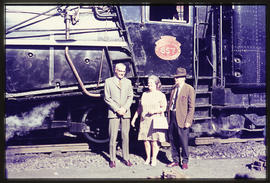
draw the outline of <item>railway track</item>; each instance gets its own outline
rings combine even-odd
[[[71,144],[59,144],[41,145],[33,145],[15,146],[8,146],[6,150],[6,154],[9,155],[18,154],[37,153],[45,153],[58,152],[62,152],[81,151],[88,151],[89,149],[89,145],[86,143],[73,143]]]
[[[61,152],[82,151],[88,151],[89,149],[89,144],[87,143],[71,143],[67,144],[58,144],[38,145],[28,145],[12,146],[8,146],[6,150],[6,154],[9,155],[17,154],[38,153],[44,153]],[[217,143],[235,143],[239,142],[258,141],[264,141],[264,138],[245,138],[247,139],[231,138],[225,139],[210,137],[201,137],[195,139],[195,145],[207,145]],[[162,146],[167,147],[171,146],[170,145],[169,143],[162,143]]]
[[[195,144],[198,145],[204,145],[218,143],[235,143],[240,142],[257,141],[264,141],[264,138],[247,138],[243,139],[237,138],[230,138],[226,139],[211,137],[200,137],[195,139]]]

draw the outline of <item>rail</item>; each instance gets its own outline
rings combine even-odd
[[[89,149],[89,145],[86,143],[74,143],[72,144],[61,144],[43,145],[35,145],[17,146],[8,146],[6,150],[6,154],[9,155],[17,154],[36,153],[46,153],[57,152],[61,152],[80,151],[88,151]]]
[[[69,144],[60,144],[40,145],[34,145],[14,146],[8,146],[6,150],[6,155],[22,154],[33,153],[44,153],[61,152],[82,151],[89,151],[89,145],[86,143],[73,143]],[[264,141],[264,138],[249,138],[245,139],[233,138],[224,139],[211,137],[197,137],[199,138],[195,138],[195,145],[206,145],[218,143],[240,143],[252,141]],[[171,146],[169,145],[171,144],[167,143],[162,145],[163,146]]]
[[[251,141],[264,141],[264,138],[249,138],[245,139],[235,138],[231,138],[225,139],[210,137],[199,137],[195,139],[195,144],[198,145],[204,145],[218,143],[235,143],[239,142],[239,143]]]

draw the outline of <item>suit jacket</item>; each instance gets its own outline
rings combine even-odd
[[[119,83],[119,79],[115,76],[105,80],[105,85],[104,90],[105,96],[104,101],[108,104],[109,108],[108,109],[108,118],[116,118],[118,117],[116,111],[120,109],[120,107],[121,107],[125,108],[127,112],[125,113],[123,117],[126,118],[131,118],[130,107],[133,101],[133,88],[130,80],[124,77],[121,81],[121,87],[120,89]]]
[[[176,118],[178,125],[180,128],[184,128],[185,123],[189,123],[192,124],[194,116],[195,106],[195,92],[194,88],[190,85],[186,83],[184,83],[184,84],[178,95],[176,102]],[[172,91],[171,93],[168,111],[168,118],[170,121],[170,105],[171,107],[174,94],[176,91],[176,86]]]

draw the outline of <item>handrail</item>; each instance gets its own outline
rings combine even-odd
[[[221,87],[222,87],[226,86],[225,85],[223,77],[224,77],[223,74],[223,31],[222,33],[223,29],[222,31],[223,27],[223,18],[222,5],[220,5],[220,24],[219,35],[220,36],[219,39],[220,46],[219,44],[220,50],[220,71],[221,85],[220,83]]]

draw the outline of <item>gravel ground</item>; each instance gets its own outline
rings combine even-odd
[[[112,169],[108,167],[108,163],[109,157],[108,152],[105,147],[98,150],[94,149],[86,152],[67,152],[65,153],[57,152],[46,154],[6,155],[6,162],[7,178],[81,178],[139,178],[156,177],[161,176],[162,172],[169,169],[165,166],[171,159],[170,149],[161,149],[158,156],[158,163],[156,167],[152,167],[149,165],[144,165],[144,151],[142,147],[139,151],[137,147],[135,148],[131,148],[131,162],[135,165],[131,167],[127,167],[119,160],[122,155],[121,150],[118,149],[117,154],[119,159],[116,162],[116,168]],[[263,142],[249,142],[245,143],[217,144],[201,146],[190,146],[190,155],[189,170],[181,170],[178,166],[171,169],[184,174],[185,177],[192,178],[235,178],[236,174],[242,175],[246,175],[252,178],[266,178],[266,170],[260,171],[254,169],[250,169],[246,166],[252,163],[260,156],[265,156],[266,148]]]

